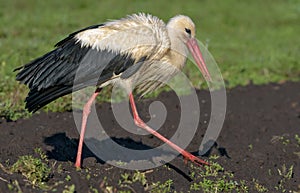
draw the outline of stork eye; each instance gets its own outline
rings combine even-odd
[[[191,30],[187,28],[185,28],[186,34],[187,32],[190,36],[191,34]]]

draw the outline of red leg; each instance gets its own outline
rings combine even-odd
[[[96,90],[85,105],[83,109],[82,122],[81,126],[80,139],[79,141],[77,155],[76,160],[75,167],[80,168],[81,166],[82,149],[83,145],[84,137],[86,126],[88,116],[90,112],[91,106],[93,102],[94,101],[101,90],[101,88],[97,88]]]
[[[130,93],[129,97],[132,110],[133,113],[134,121],[137,126],[146,130],[150,133],[154,135],[161,140],[166,143],[171,147],[177,151],[184,156],[184,158],[193,162],[197,164],[199,164],[210,165],[207,162],[197,157],[186,151],[170,141],[166,138],[154,130],[144,123],[142,119],[139,117],[135,103],[132,93]]]

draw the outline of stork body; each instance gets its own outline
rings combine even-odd
[[[186,64],[186,56],[190,50],[203,75],[209,80],[210,77],[195,38],[195,25],[189,17],[180,15],[174,17],[166,24],[161,20],[155,16],[143,14],[135,14],[125,18],[108,22],[103,24],[91,26],[73,33],[66,38],[56,44],[56,48],[50,52],[15,70],[21,70],[17,75],[17,80],[27,85],[30,90],[26,99],[26,107],[29,111],[34,112],[40,108],[60,97],[90,86],[97,86],[96,90],[84,107],[83,111],[82,124],[75,167],[81,167],[81,155],[84,136],[87,120],[91,105],[99,93],[101,88],[109,84],[120,84],[128,93],[135,123],[138,126],[146,130],[168,144],[183,155],[187,159],[200,164],[207,164],[207,163],[187,152],[165,138],[148,126],[140,119],[136,108],[132,91],[135,87],[140,92],[144,94],[153,90],[160,86],[178,72]]]

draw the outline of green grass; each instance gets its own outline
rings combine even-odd
[[[279,192],[287,192],[286,187],[285,189],[285,185],[286,181],[290,180],[292,178],[293,174],[293,170],[294,166],[292,164],[288,169],[285,164],[283,164],[281,169],[278,169],[278,173],[281,178],[280,181],[279,181],[277,186],[275,186],[275,189]]]
[[[198,166],[190,162],[189,176],[192,180],[190,188],[184,192],[196,192],[200,191],[205,192],[220,192],[229,193],[233,192],[244,193],[248,193],[250,188],[260,191],[265,190],[264,186],[258,183],[257,180],[253,183],[250,181],[240,180],[235,177],[233,172],[225,170],[222,166],[215,162],[220,156],[211,156],[209,162],[212,164],[209,166]],[[125,173],[121,174],[117,186],[111,186],[109,182],[113,179],[108,180],[106,176],[100,186],[100,187],[103,192],[114,192],[111,190],[116,190],[116,192],[137,192],[134,188],[143,186],[145,192],[155,193],[159,193],[178,192],[174,190],[175,183],[172,178],[166,179],[163,181],[153,181],[150,176],[152,172],[156,172],[156,169],[142,172],[141,171],[137,171],[129,173]],[[164,167],[166,175],[172,170],[165,165]]]
[[[12,172],[16,172],[21,174],[34,186],[38,187],[42,189],[48,189],[48,185],[46,183],[48,180],[50,176],[51,172],[51,168],[48,164],[48,160],[46,156],[41,150],[42,149],[38,148],[35,150],[39,157],[35,157],[31,155],[28,155],[20,156],[18,160],[11,166],[10,171]]]
[[[235,179],[233,172],[229,171],[226,171],[222,166],[215,162],[211,161],[210,162],[211,166],[204,166],[204,168],[192,165],[191,166],[193,170],[193,171],[190,176],[193,181],[193,182],[190,187],[191,190],[198,191],[203,190],[201,191],[209,193],[212,192],[230,192],[247,193],[249,188],[250,187],[248,187],[250,183],[245,181],[246,180],[239,180]],[[211,157],[211,159],[218,159],[218,155],[214,158]]]
[[[152,169],[144,171],[127,171],[116,175],[112,178],[104,175],[96,176],[87,168],[76,171],[83,177],[86,176],[87,181],[92,177],[101,177],[95,180],[99,182],[98,187],[89,186],[90,192],[115,192],[132,193],[137,192],[137,189],[143,188],[144,192],[157,193],[161,193],[178,192],[174,189],[180,188],[170,173],[175,172],[166,165],[158,169]],[[6,174],[11,174],[16,172],[22,174],[27,185],[32,185],[34,189],[55,192],[62,187],[64,193],[76,192],[76,188],[74,184],[74,180],[70,175],[70,171],[62,171],[62,165],[56,165],[56,162],[51,163],[44,152],[39,148],[35,148],[35,156],[29,155],[20,156],[18,160],[11,165],[8,159],[6,167],[0,163],[0,167]],[[189,188],[184,192],[196,192],[200,191],[209,193],[213,192],[218,193],[228,193],[235,192],[239,193],[258,192],[270,192],[270,190],[256,178],[252,178],[252,180],[241,179],[234,175],[236,174],[217,163],[220,157],[217,155],[210,155],[209,160],[210,166],[198,166],[193,163],[189,163],[187,172],[191,180]],[[269,174],[281,179],[274,185],[274,189],[278,192],[293,192],[286,187],[288,182],[293,179],[294,172],[294,165],[290,165],[283,164],[279,168],[275,169],[273,175],[269,169]],[[22,192],[19,182],[15,179],[7,180],[2,178],[2,181],[6,182],[9,189],[13,192]],[[165,178],[156,179],[151,175],[159,170],[169,177]],[[64,180],[55,181],[51,180],[52,176],[57,176],[60,175],[65,176]]]
[[[16,73],[12,70],[51,50],[54,44],[73,31],[94,24],[101,23],[109,19],[116,19],[135,12],[147,12],[158,16],[166,21],[171,17],[177,14],[185,14],[190,16],[197,25],[197,38],[206,44],[218,63],[228,88],[240,85],[246,85],[252,82],[256,84],[264,84],[270,82],[280,82],[290,80],[299,82],[300,72],[300,65],[298,55],[300,51],[300,18],[300,2],[296,0],[270,0],[262,1],[258,0],[248,1],[230,0],[224,1],[220,0],[212,1],[187,1],[176,0],[171,3],[167,1],[94,1],[90,0],[84,1],[65,0],[41,1],[30,0],[26,1],[18,0],[0,0],[0,93],[0,116],[13,119],[30,115],[24,111],[24,100],[28,91],[25,86],[20,86],[14,79]],[[196,87],[202,87],[204,83],[199,72],[193,64],[189,63],[184,71],[190,78]],[[46,108],[51,111],[62,111],[70,108],[70,97],[64,97]],[[105,91],[102,100],[107,97],[110,91]]]

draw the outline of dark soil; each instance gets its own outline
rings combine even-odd
[[[228,103],[226,118],[222,131],[210,153],[212,155],[216,154],[222,156],[215,161],[222,165],[225,169],[233,172],[235,180],[244,180],[250,185],[250,192],[256,192],[253,183],[254,179],[269,190],[269,192],[282,192],[275,188],[283,177],[278,174],[278,169],[282,171],[284,165],[288,168],[293,165],[293,174],[291,179],[286,180],[283,185],[287,192],[290,190],[299,191],[300,179],[300,145],[295,138],[296,133],[300,136],[300,83],[289,83],[258,86],[251,85],[244,87],[238,87],[227,91]],[[97,158],[85,147],[83,158],[83,169],[79,171],[73,166],[76,154],[79,135],[74,122],[72,112],[56,113],[44,113],[35,114],[29,119],[21,119],[15,122],[2,119],[0,125],[1,130],[0,147],[0,163],[6,167],[16,162],[20,155],[34,155],[34,148],[40,148],[47,153],[50,164],[56,168],[60,163],[62,171],[54,170],[47,184],[53,184],[60,181],[64,183],[56,186],[57,192],[62,192],[66,185],[75,185],[76,192],[93,192],[92,187],[104,192],[105,186],[112,186],[117,190],[122,189],[118,184],[121,174],[136,172],[118,168],[105,163]],[[164,182],[169,179],[174,180],[170,190],[187,192],[193,182],[189,176],[191,169],[190,164],[185,164],[183,157],[179,156],[168,164],[168,168],[161,166],[145,173],[149,183],[160,181]],[[97,110],[103,125],[109,135],[121,144],[142,147],[155,147],[161,144],[156,138],[150,135],[143,137],[125,132],[114,120],[110,104],[104,103],[97,106]],[[166,92],[151,100],[147,99],[136,102],[142,118],[147,119],[149,103],[160,100],[166,107],[168,111],[167,120],[159,132],[168,137],[175,133],[171,128],[177,123],[180,116],[179,100],[173,92]],[[197,133],[187,149],[190,153],[197,151],[206,129],[205,116],[210,111],[209,92],[205,91],[197,91],[201,107],[201,118]],[[0,192],[9,192],[8,184],[18,181],[20,188],[23,192],[44,192],[36,187],[35,188],[20,174],[9,174],[0,168]],[[144,187],[137,183],[124,190],[133,190],[137,192],[144,192]]]

